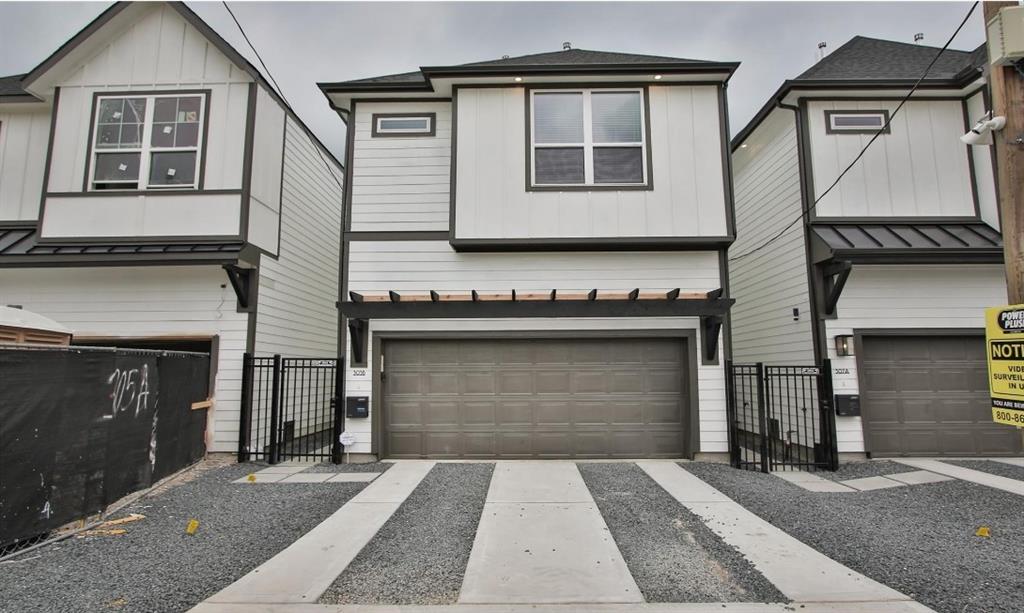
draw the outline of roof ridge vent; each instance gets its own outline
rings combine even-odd
[[[563,51],[567,51],[572,49],[572,45],[571,42],[567,41],[562,43],[562,47]]]

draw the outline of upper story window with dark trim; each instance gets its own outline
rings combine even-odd
[[[848,110],[825,111],[826,134],[874,134],[884,129],[883,133],[891,133],[888,125],[890,113],[886,110]]]
[[[644,88],[617,88],[613,89],[530,89],[529,102],[530,117],[529,134],[530,165],[528,185],[532,188],[547,189],[576,188],[647,189],[650,184],[650,149],[648,139],[649,130]]]
[[[97,95],[94,101],[92,135],[89,159],[88,188],[92,190],[140,190],[199,189],[201,152],[205,135],[206,107],[208,103],[207,93],[141,94],[135,95]]]
[[[371,115],[372,128],[371,137],[403,137],[434,136],[436,132],[436,113],[383,113]]]

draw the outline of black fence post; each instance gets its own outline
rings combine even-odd
[[[727,431],[729,450],[730,464],[734,467],[740,467],[740,457],[738,440],[735,398],[733,375],[733,363],[730,359],[725,361],[726,395]]]
[[[243,356],[242,386],[241,391],[239,432],[238,449],[238,462],[247,462],[250,458],[250,445],[252,422],[252,396],[253,374],[253,354],[246,352]]]
[[[282,359],[280,354],[274,354],[273,360],[271,411],[269,429],[268,462],[273,465],[279,462],[279,431],[280,409],[281,373]]]
[[[766,473],[770,473],[769,462],[769,440],[766,413],[766,391],[764,365],[762,362],[757,362],[756,367],[758,414],[759,428],[761,437],[760,444],[760,457],[761,472]]]
[[[825,448],[828,470],[833,471],[838,470],[838,450],[834,403],[834,394],[831,363],[830,359],[825,358],[822,362],[821,373],[821,382],[819,386],[820,396],[820,415],[821,439]]]
[[[344,379],[346,375],[345,362],[345,357],[342,353],[338,358],[336,364],[334,395],[332,399],[333,419],[331,455],[331,461],[335,464],[341,464],[343,460],[343,447],[341,443],[341,436],[344,431],[345,422]]]

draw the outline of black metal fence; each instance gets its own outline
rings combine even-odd
[[[339,440],[343,418],[336,403],[338,379],[337,370],[338,360],[333,358],[284,358],[280,355],[268,356],[256,356],[246,353],[243,359],[243,373],[238,461],[262,460],[272,464],[287,460],[302,459],[340,462],[341,452]]]
[[[726,363],[727,385],[727,418],[729,426],[730,461],[734,467],[767,472],[778,470],[836,470],[838,463],[830,360],[824,360],[821,366],[766,366],[762,363],[744,364]]]

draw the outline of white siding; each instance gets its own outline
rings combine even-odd
[[[148,237],[171,236],[236,236],[240,234],[241,198],[240,194],[159,194],[154,196],[142,195],[116,195],[84,198],[80,197],[54,196],[47,198],[40,236],[48,238],[143,236]]]
[[[131,337],[175,336],[219,336],[219,350],[214,405],[210,415],[212,431],[208,433],[212,451],[231,452],[237,449],[242,354],[245,348],[248,315],[236,312],[236,299],[223,271],[217,267],[143,267],[129,268],[106,267],[63,269],[0,269],[0,304],[16,304],[65,324],[78,336]]]
[[[992,159],[992,145],[986,146],[973,146],[969,148],[974,164],[976,188],[979,202],[979,210],[981,219],[995,229],[1000,229],[999,208],[996,193],[996,180],[994,174]],[[979,92],[967,100],[968,116],[971,125],[983,116],[986,111],[983,92]]]
[[[833,362],[835,394],[859,394],[856,357],[836,357],[832,340],[835,336],[852,334],[856,330],[887,328],[965,328],[984,329],[984,308],[1003,304],[1007,301],[1004,267],[996,265],[967,265],[917,266],[854,266],[840,299],[836,319],[826,321],[826,344]],[[839,452],[864,452],[862,423],[859,417],[837,417]]]
[[[449,220],[451,137],[451,103],[397,103],[361,103],[356,105],[352,177],[352,231],[448,231]],[[436,113],[435,136],[372,138],[371,118],[374,113],[418,113]]]
[[[68,68],[66,76],[57,80],[60,91],[57,122],[48,189],[52,192],[77,192],[83,189],[93,94],[102,91],[133,91],[183,89],[209,89],[209,121],[206,151],[205,189],[237,189],[241,188],[248,87],[251,77],[242,69],[234,65],[196,29],[185,21],[172,7],[162,3],[153,3],[134,21],[83,61]]]
[[[733,356],[736,361],[799,364],[811,363],[813,359],[812,323],[802,222],[792,223],[801,216],[801,197],[795,121],[792,111],[776,110],[746,141],[746,147],[738,149],[734,156],[734,184],[736,209],[737,239],[730,249],[730,258],[747,252],[775,236],[791,223],[791,227],[778,239],[753,255],[730,262],[730,291],[736,302],[731,312]],[[799,309],[801,319],[794,321],[793,308]]]
[[[408,241],[382,242],[356,241],[350,243],[349,289],[357,291],[489,290],[570,289],[680,288],[684,291],[707,291],[721,286],[716,252],[586,252],[550,253],[456,253],[445,241]],[[623,330],[642,329],[699,329],[699,320],[695,318],[524,318],[520,319],[458,320],[371,320],[371,330],[444,330],[554,330],[595,329]],[[725,419],[723,370],[721,366],[698,366],[699,392],[700,446],[703,452],[722,452],[727,450]],[[356,435],[357,443],[351,450],[357,453],[370,453],[371,419],[349,419],[345,428]],[[372,391],[369,378],[354,378],[350,368],[347,373],[346,395],[370,395]]]
[[[891,133],[880,137],[833,191],[817,205],[816,214],[822,217],[845,216],[971,216],[975,215],[966,146],[958,140],[965,130],[962,103],[958,100],[925,101],[917,100],[907,103],[891,123]],[[824,110],[868,110],[887,109],[891,113],[899,103],[895,100],[813,101],[808,103],[809,136],[815,194],[819,195],[830,186],[870,139],[870,135],[842,134],[826,134]]]
[[[44,172],[50,120],[50,109],[41,105],[12,104],[0,106],[0,220],[37,220]]]
[[[371,334],[369,344],[372,349],[372,332],[377,331],[438,331],[442,332],[487,331],[607,330],[619,333],[624,330],[665,329],[696,329],[698,390],[699,452],[719,453],[728,451],[725,405],[724,367],[720,365],[701,365],[700,360],[700,327],[698,318],[653,318],[529,318],[507,319],[433,319],[379,320],[370,322]],[[356,444],[346,449],[354,453],[371,453],[372,416],[367,419],[346,419],[346,430],[355,436]],[[368,377],[356,378],[352,376],[352,369],[348,369],[345,387],[347,396],[363,395],[372,397],[371,381]],[[368,365],[376,358],[368,347]]]
[[[282,173],[284,147],[285,111],[262,86],[257,89],[257,101],[254,131],[248,237],[249,242],[272,253],[277,253]]]
[[[295,357],[335,357],[337,350],[337,312],[340,232],[342,195],[340,187],[341,171],[325,156],[337,179],[332,178],[310,139],[290,117],[287,126],[280,255],[277,260],[265,255],[261,259],[257,313],[255,352],[262,355],[275,353]]]
[[[526,191],[525,109],[526,95],[524,88],[493,88],[459,89],[457,102],[456,197],[456,238],[656,237],[723,236],[727,234],[717,88],[713,86],[653,86],[649,87],[653,190],[611,191]]]

